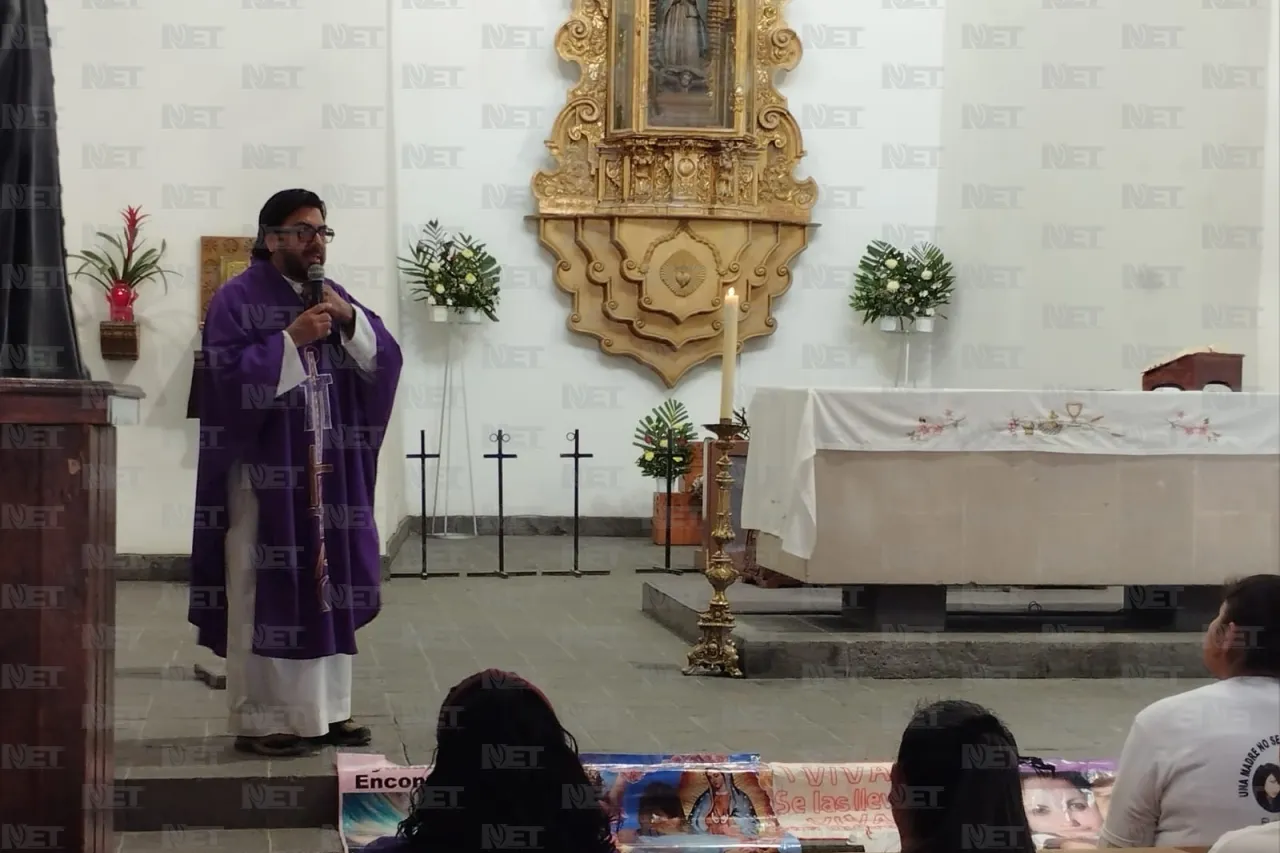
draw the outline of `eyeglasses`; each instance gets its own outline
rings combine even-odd
[[[331,243],[335,236],[335,232],[327,226],[316,227],[306,223],[302,223],[297,225],[278,228],[277,233],[293,235],[297,240],[304,244],[309,243],[319,236],[324,243]]]

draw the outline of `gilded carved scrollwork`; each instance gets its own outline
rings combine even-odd
[[[603,352],[628,356],[649,366],[670,386],[695,365],[719,354],[724,292],[735,286],[741,296],[740,341],[773,332],[772,302],[790,286],[790,264],[807,244],[811,211],[817,199],[816,183],[794,175],[804,154],[799,127],[773,82],[776,72],[794,68],[802,56],[800,41],[781,18],[782,0],[575,0],[573,15],[556,36],[557,53],[582,71],[546,142],[556,166],[533,177],[541,243],[557,257],[556,284],[574,297],[570,328],[597,338]]]

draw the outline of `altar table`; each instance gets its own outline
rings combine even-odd
[[[945,606],[946,585],[1126,586],[1147,603],[1203,595],[1192,624],[1217,607],[1216,588],[1231,577],[1280,571],[1280,394],[765,388],[756,390],[750,405],[751,447],[745,478],[741,525],[758,531],[758,564],[807,583],[886,590],[898,589],[897,623],[910,620],[908,612]],[[867,627],[885,626],[884,619],[870,617]]]

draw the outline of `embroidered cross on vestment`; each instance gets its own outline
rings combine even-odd
[[[324,463],[324,447],[328,432],[333,428],[329,389],[334,379],[331,375],[318,373],[315,349],[307,349],[306,354],[307,378],[302,385],[306,400],[306,431],[312,434],[308,456],[309,492],[309,512],[315,521],[316,543],[316,561],[313,569],[321,612],[330,611],[330,583],[325,540],[325,515],[322,476],[333,471],[333,465]]]

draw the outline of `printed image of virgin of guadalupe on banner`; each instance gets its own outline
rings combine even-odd
[[[768,768],[762,765],[721,763],[717,765],[660,766],[645,768],[599,768],[609,793],[606,798],[614,813],[619,851],[689,850],[694,851],[725,851],[740,850],[800,853],[799,839],[783,834],[773,810],[770,796],[771,782]]]

